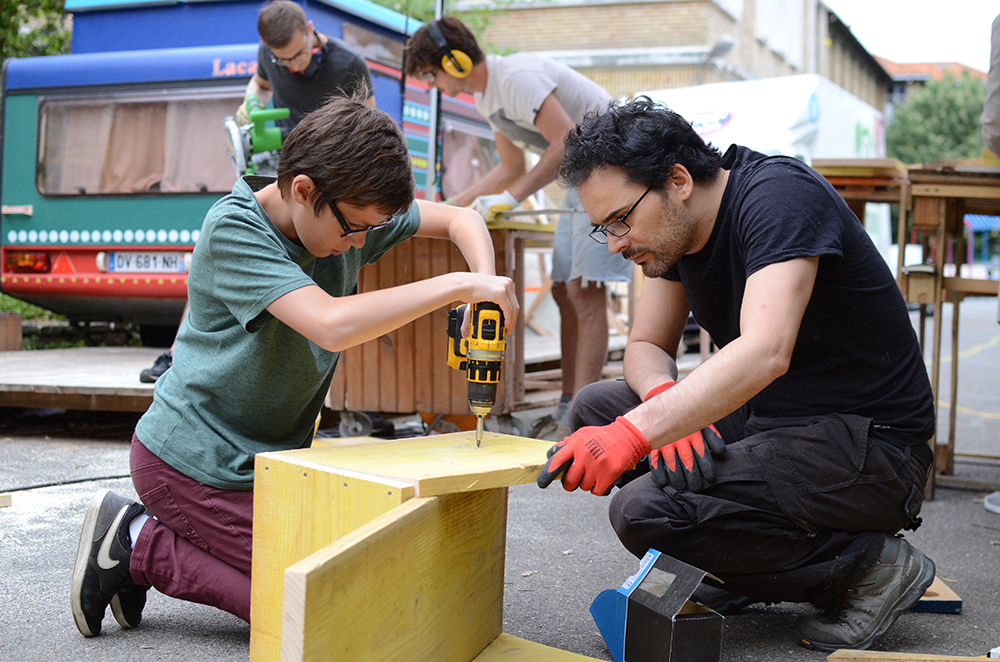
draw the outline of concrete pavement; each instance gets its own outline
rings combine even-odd
[[[206,660],[225,662],[248,659],[249,627],[238,619],[204,606],[180,602],[151,591],[141,627],[123,632],[108,613],[102,636],[86,640],[76,631],[69,608],[69,580],[84,510],[93,492],[106,487],[134,497],[128,473],[128,440],[134,420],[125,415],[107,414],[108,425],[96,427],[73,415],[11,420],[0,410],[0,492],[15,489],[12,506],[0,511],[0,661],[49,662],[57,661]],[[637,561],[621,548],[607,521],[607,499],[562,491],[557,485],[543,491],[531,484],[510,489],[504,628],[510,634],[605,660],[611,659],[587,609],[601,590],[616,587],[637,569]],[[924,526],[906,538],[936,561],[938,572],[965,601],[962,615],[905,614],[877,649],[920,653],[977,656],[1000,644],[1000,517],[985,510],[980,502],[984,493],[938,488],[936,499],[923,507]],[[1000,363],[1000,337],[995,300],[973,300],[963,304],[957,449],[970,452],[1000,454],[1000,392],[996,387],[996,370]],[[808,610],[802,605],[784,604],[754,607],[724,621],[723,661],[780,662],[824,660],[825,654],[807,650],[795,644],[794,621]],[[955,474],[1000,482],[1000,461],[958,458]]]

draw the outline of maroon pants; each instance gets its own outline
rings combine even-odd
[[[154,517],[147,521],[133,545],[130,568],[133,580],[140,585],[151,585],[163,594],[183,600],[214,606],[249,622],[250,616],[253,491],[223,490],[204,485],[173,468],[151,452],[133,434],[130,458],[130,470],[135,488],[142,502]]]

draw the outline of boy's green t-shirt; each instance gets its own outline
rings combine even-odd
[[[341,255],[317,258],[291,242],[275,227],[253,194],[274,179],[247,176],[209,210],[193,253],[188,282],[190,311],[179,328],[172,366],[157,382],[152,406],[140,420],[135,433],[143,444],[166,463],[199,482],[222,489],[252,490],[254,457],[259,452],[307,447],[312,439],[314,426],[336,368],[340,353],[327,351],[273,317],[265,308],[284,294],[315,283],[335,298],[357,293],[357,274],[364,265],[376,262],[388,249],[416,234],[420,215],[415,203],[390,226],[370,232],[362,249],[351,249]]]

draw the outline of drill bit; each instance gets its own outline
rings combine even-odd
[[[484,417],[481,415],[477,415],[476,441],[477,448],[480,448],[483,434],[484,424]]]

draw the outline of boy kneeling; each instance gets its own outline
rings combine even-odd
[[[150,585],[175,598],[216,606],[250,622],[253,458],[259,452],[308,447],[341,351],[376,338],[452,301],[491,301],[501,305],[509,331],[519,310],[511,279],[496,276],[491,239],[480,215],[467,209],[414,200],[414,179],[405,140],[393,118],[356,100],[336,99],[306,117],[290,134],[281,153],[277,178],[245,177],[209,210],[194,251],[188,281],[190,311],[180,326],[172,367],[157,381],[153,404],[140,420],[132,438],[131,473],[141,504],[106,490],[93,497],[86,514],[72,578],[71,601],[75,623],[84,636],[98,636],[108,604],[123,629],[139,625]],[[359,270],[412,235],[448,239],[458,246],[473,273],[453,273],[384,290],[356,294]]]

